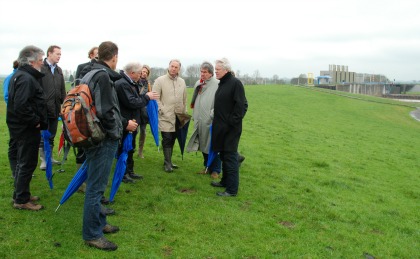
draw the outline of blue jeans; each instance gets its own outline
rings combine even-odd
[[[101,212],[101,205],[100,200],[103,195],[109,179],[110,172],[118,147],[118,140],[113,140],[106,138],[99,146],[86,149],[85,148],[87,168],[87,175],[85,197],[83,219],[83,227],[82,231],[84,240],[92,240],[97,239],[103,236],[102,228],[107,224],[105,214]]]
[[[219,154],[217,154],[213,161],[208,169],[209,173],[216,172],[219,174],[221,171],[221,162]],[[201,154],[203,154],[204,162],[204,167],[207,167],[208,158],[208,154],[204,153]]]
[[[221,151],[220,154],[220,158],[222,161],[222,169],[223,173],[222,177],[221,182],[226,188],[226,190],[225,191],[231,194],[237,194],[239,185],[239,171],[238,154],[235,150],[235,152],[227,151]]]

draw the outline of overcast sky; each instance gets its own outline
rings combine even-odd
[[[93,0],[53,1],[16,0],[7,2],[8,7],[3,7],[0,17],[0,75],[9,74],[12,69],[12,62],[25,45],[35,45],[46,51],[49,45],[59,45],[62,49],[62,56],[59,65],[64,69],[76,71],[77,65],[88,61],[87,52],[91,47],[108,40],[116,42],[120,49],[118,68],[131,61],[135,61],[155,67],[167,67],[169,60],[175,58],[180,59],[184,68],[190,65],[225,57],[230,60],[234,71],[252,76],[257,69],[262,77],[293,77],[310,72],[317,76],[320,70],[328,70],[328,64],[347,65],[351,72],[382,74],[395,81],[420,80],[420,0],[353,0],[349,1],[331,0],[252,0],[213,0],[209,1],[189,0],[171,0],[127,1]]]

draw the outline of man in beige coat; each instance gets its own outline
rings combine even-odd
[[[186,109],[187,95],[185,82],[179,75],[181,67],[181,62],[176,59],[170,61],[167,74],[157,78],[153,86],[153,91],[157,92],[160,96],[160,97],[157,101],[159,108],[159,129],[161,132],[164,157],[164,170],[167,172],[173,172],[173,169],[177,169],[179,167],[172,163],[171,159],[174,145],[179,127],[179,121],[177,118],[177,114],[186,114]]]

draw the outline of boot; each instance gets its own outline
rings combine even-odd
[[[144,158],[143,151],[145,140],[146,134],[144,133],[145,134],[140,133],[139,144],[138,154],[140,158]]]
[[[173,172],[172,164],[171,161],[172,149],[170,148],[163,148],[164,158],[164,168],[165,172]]]
[[[44,150],[43,148],[39,148],[39,153],[41,161],[40,170],[46,170],[46,166],[45,155]]]
[[[56,161],[53,157],[53,150],[54,146],[50,145],[51,155],[51,159],[52,165],[61,165],[61,162],[57,160]]]
[[[128,162],[127,165],[125,175],[128,175],[128,177],[134,180],[135,179],[143,179],[143,176],[139,175],[135,173],[134,172],[134,161],[130,162]]]
[[[174,169],[178,169],[179,168],[178,165],[174,164],[171,162],[171,167]],[[172,158],[173,149],[173,145],[171,149],[170,148],[171,152],[171,156]]]

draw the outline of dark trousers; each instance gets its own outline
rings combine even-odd
[[[226,188],[226,192],[230,193],[231,194],[237,194],[239,185],[239,171],[238,154],[235,150],[234,152],[230,151],[221,151],[220,154],[220,158],[222,161],[222,170],[223,174],[222,177],[221,182]]]
[[[175,132],[161,132],[162,140],[162,147],[165,148],[173,148],[177,135],[177,133]]]
[[[39,145],[41,137],[39,130],[32,128],[27,130],[20,136],[12,136],[16,140],[17,148],[17,161],[15,174],[13,199],[15,199],[18,204],[28,203],[31,195],[30,190],[30,184],[32,177],[33,173],[37,167],[38,159],[38,155]]]
[[[48,118],[48,131],[49,131],[51,135],[49,139],[50,146],[54,146],[54,139],[56,135],[57,131],[58,123],[58,118]],[[45,147],[44,146],[44,142],[41,138],[40,147],[41,148]]]
[[[127,135],[130,134],[132,134],[132,145],[133,149],[129,151],[128,150],[128,155],[126,163],[127,165],[126,169],[125,174],[130,173],[134,171],[134,161],[133,157],[134,151],[136,147],[136,142],[137,130],[133,131],[135,132],[129,133],[128,131],[124,131],[123,134],[122,142],[118,149],[118,156],[122,153],[123,149],[123,145]]]
[[[79,147],[80,148],[77,148],[76,160],[76,164],[83,164],[86,159],[86,154],[83,148]]]
[[[15,178],[16,173],[17,159],[17,143],[16,139],[11,136],[10,135],[8,154],[9,162],[12,173],[13,178]]]
[[[213,161],[209,167],[208,170],[210,173],[215,172],[220,173],[221,171],[221,163],[220,156],[217,154]],[[204,162],[204,167],[207,167],[208,159],[208,154],[204,153],[201,154],[203,154]]]

